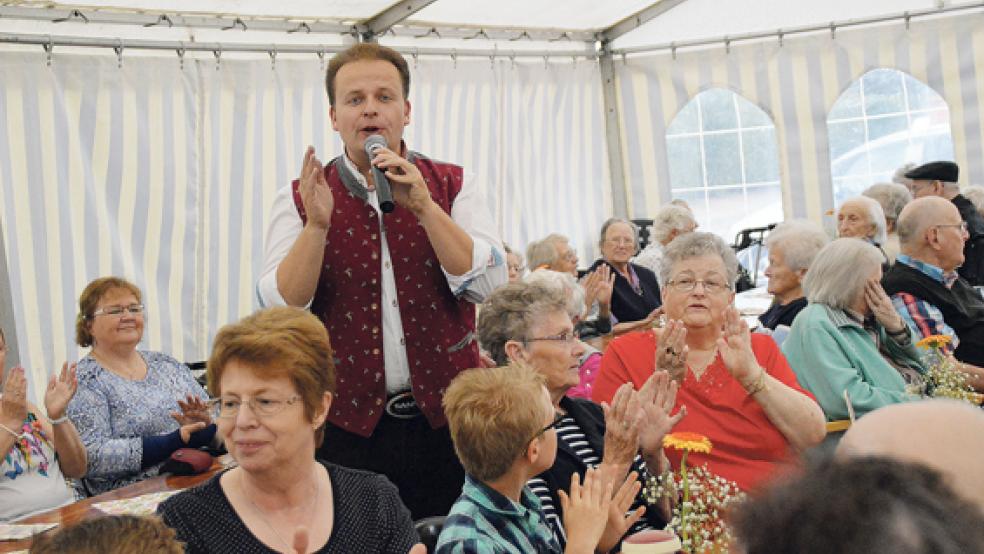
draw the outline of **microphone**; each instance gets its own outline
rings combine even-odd
[[[395,208],[395,204],[393,200],[391,186],[383,171],[371,163],[371,161],[378,149],[387,147],[386,139],[382,135],[375,134],[369,136],[364,143],[364,148],[367,155],[370,160],[371,169],[380,209],[383,213],[391,213]]]

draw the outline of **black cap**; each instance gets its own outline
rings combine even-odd
[[[904,177],[915,180],[936,180],[953,183],[957,182],[959,173],[959,168],[956,163],[949,161],[934,161],[917,167],[904,174]]]

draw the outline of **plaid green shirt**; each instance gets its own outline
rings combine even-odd
[[[560,545],[554,537],[542,511],[540,501],[527,486],[523,488],[520,504],[515,502],[470,476],[466,476],[461,496],[456,501],[446,519],[437,544],[436,554],[541,554],[562,552]]]

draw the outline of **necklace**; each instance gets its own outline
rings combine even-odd
[[[287,552],[294,552],[293,543],[282,536],[275,526],[271,524],[266,515],[251,498],[245,486],[242,474],[240,474],[240,487],[247,500],[260,517],[263,522],[277,537],[287,548]],[[310,533],[314,512],[314,508],[320,495],[320,482],[315,477],[315,493],[307,510],[308,514],[307,530]]]

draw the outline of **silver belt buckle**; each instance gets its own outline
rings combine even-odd
[[[385,406],[386,413],[393,417],[400,419],[412,419],[422,414],[411,391],[405,392],[396,394],[388,399]]]

